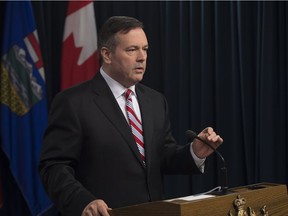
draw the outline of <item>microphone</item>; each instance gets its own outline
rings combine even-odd
[[[206,141],[199,137],[194,131],[188,130],[186,132],[186,136],[192,140],[197,139],[201,141],[203,143],[210,147],[218,156],[221,159],[222,163],[222,168],[219,170],[221,171],[220,183],[221,188],[220,191],[216,191],[211,193],[211,194],[216,195],[223,195],[227,194],[228,190],[228,183],[227,170],[225,160],[218,150]]]

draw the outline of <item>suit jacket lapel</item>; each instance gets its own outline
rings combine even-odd
[[[112,92],[109,87],[100,73],[98,73],[94,78],[92,82],[92,87],[94,92],[96,96],[95,100],[94,100],[96,104],[107,118],[116,128],[122,135],[127,144],[128,144],[140,163],[143,164],[136,144],[131,132],[131,129],[122,112]]]

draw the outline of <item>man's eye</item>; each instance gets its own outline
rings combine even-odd
[[[129,52],[135,52],[137,50],[135,48],[131,48],[131,49],[126,50]]]

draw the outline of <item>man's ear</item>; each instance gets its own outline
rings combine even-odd
[[[111,63],[110,55],[111,51],[107,48],[106,47],[102,47],[101,50],[101,55],[104,63],[109,64]]]

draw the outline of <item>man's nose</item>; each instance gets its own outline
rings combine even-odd
[[[141,50],[141,48],[138,52],[137,60],[139,61],[143,61],[147,59],[147,51],[145,50]]]

